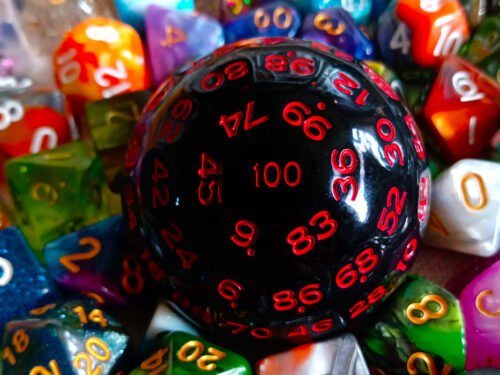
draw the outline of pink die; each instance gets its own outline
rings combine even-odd
[[[463,311],[465,321],[466,335],[466,370],[484,367],[491,367],[500,368],[500,260],[487,268],[477,276],[465,287],[460,295],[460,301]]]

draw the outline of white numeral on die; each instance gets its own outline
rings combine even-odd
[[[13,100],[5,100],[0,106],[0,130],[4,130],[8,128],[12,122],[18,121],[22,119],[24,115],[24,110],[22,105],[20,102]]]
[[[97,84],[102,87],[110,87],[102,92],[102,93],[105,98],[109,98],[110,97],[126,91],[132,86],[129,82],[123,82],[111,87],[110,88],[111,83],[107,76],[120,80],[124,80],[128,78],[128,75],[124,63],[120,60],[116,60],[116,68],[108,67],[102,67],[97,69],[94,73],[94,78]]]
[[[440,35],[433,52],[433,54],[435,57],[451,55],[457,53],[463,42],[463,37],[461,33],[457,30],[453,31],[450,25],[443,25],[440,29]],[[442,21],[445,22],[449,22],[449,18]]]
[[[452,84],[454,89],[460,96],[460,102],[469,102],[482,99],[486,96],[481,91],[480,93],[477,86],[470,76],[468,72],[464,71],[459,71],[453,74],[452,80]]]
[[[33,136],[32,141],[30,148],[30,153],[37,153],[41,151],[43,145],[44,139],[47,139],[47,148],[50,149],[55,148],[57,145],[58,138],[57,134],[53,128],[47,127],[41,127],[37,130]]]
[[[0,287],[3,287],[7,285],[12,279],[14,270],[12,265],[10,261],[2,257],[0,257]]]

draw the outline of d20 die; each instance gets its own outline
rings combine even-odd
[[[78,375],[85,369],[91,369],[93,374],[110,375],[124,369],[126,358],[130,345],[130,338],[122,326],[104,311],[90,303],[79,301],[70,301],[60,305],[47,305],[32,311],[30,317],[25,320],[12,321],[7,324],[3,342],[3,375],[15,375],[28,374],[33,375],[58,374]]]

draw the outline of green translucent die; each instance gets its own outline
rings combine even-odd
[[[106,179],[112,191],[118,192],[121,186],[120,182],[126,150],[136,124],[139,120],[143,108],[151,95],[149,91],[139,91],[113,97],[107,99],[91,102],[86,105],[86,122],[89,128],[97,151],[103,163]]]
[[[487,16],[481,23],[478,29],[468,43],[461,49],[460,54],[475,65],[484,70],[499,82],[500,82],[500,16]]]
[[[16,222],[39,258],[43,247],[46,243],[82,227],[103,219],[109,216],[108,210],[103,203],[103,190],[105,183],[102,165],[96,154],[88,145],[78,142],[73,142],[45,152],[11,159],[5,166],[7,179],[14,201]]]
[[[372,365],[382,370],[387,374],[408,374],[408,367],[414,367],[417,374],[430,374],[431,370],[426,361],[435,368],[438,374],[449,371],[454,374],[464,370],[465,362],[465,350],[464,323],[458,300],[450,293],[441,287],[423,278],[416,276],[409,276],[396,292],[392,295],[373,325],[367,325],[360,334],[360,342],[367,361]]]
[[[252,373],[250,366],[246,359],[239,355],[217,345],[215,345],[199,337],[183,332],[172,332],[163,337],[159,346],[155,352],[141,363],[140,368],[133,370],[129,375],[146,375],[152,372],[159,375],[190,375],[194,374],[229,375],[251,375]]]

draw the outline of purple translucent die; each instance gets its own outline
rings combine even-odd
[[[356,25],[352,17],[348,12],[341,8],[330,8],[319,12],[309,14],[304,21],[300,33],[302,39],[318,41],[318,42],[334,46],[350,54],[359,59],[368,59],[374,57],[374,44]]]
[[[465,287],[460,295],[460,301],[465,321],[466,335],[466,370],[484,367],[491,367],[500,368],[500,260],[497,261],[480,273]]]
[[[216,49],[224,44],[224,35],[222,27],[214,18],[200,14],[187,14],[156,6],[149,6],[146,11],[145,19],[147,42],[154,80],[157,85],[177,69],[191,60],[199,58],[211,53]]]

